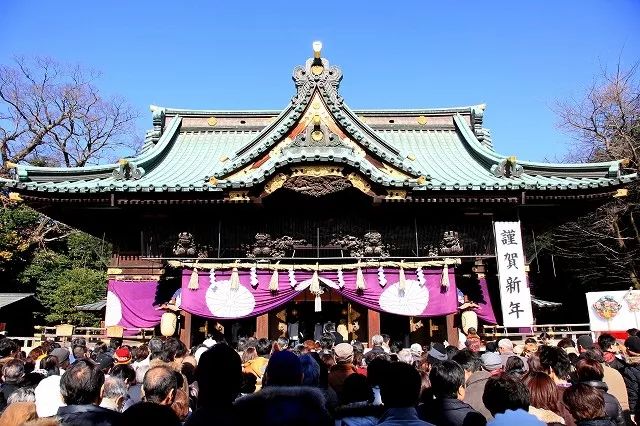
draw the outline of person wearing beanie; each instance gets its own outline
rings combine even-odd
[[[113,357],[115,362],[115,365],[126,365],[131,363],[132,358],[131,353],[128,347],[121,347],[117,349],[116,349]]]
[[[577,338],[577,349],[580,354],[584,353],[585,351],[590,349],[593,348],[594,344],[593,340],[591,336],[592,335],[582,335]]]
[[[440,363],[448,360],[445,345],[439,342],[435,342],[431,344],[431,347],[427,354],[428,362],[432,365]]]
[[[498,376],[503,372],[502,365],[502,361],[499,355],[494,352],[486,352],[480,357],[481,365],[480,370],[473,372],[468,378],[466,382],[466,391],[462,401],[468,404],[476,411],[480,412],[487,420],[491,420],[493,417],[489,410],[485,406],[482,398],[485,388],[487,382],[491,377]]]
[[[352,374],[357,373],[357,371],[353,363],[353,359],[354,351],[352,346],[348,343],[340,343],[334,347],[334,355],[336,362],[329,370],[328,380],[329,386],[337,393],[339,402],[343,404],[342,394],[344,382],[347,377]]]
[[[262,390],[240,397],[234,403],[235,419],[233,424],[269,426],[282,425],[294,425],[316,426],[334,424],[325,406],[325,397],[320,389],[308,386],[301,386],[303,378],[301,361],[292,351],[280,351],[272,354],[265,371]],[[186,426],[190,426],[189,421]]]

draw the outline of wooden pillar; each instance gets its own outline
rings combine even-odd
[[[181,342],[183,342],[187,348],[191,348],[191,342],[192,314],[183,310],[181,313],[182,318],[179,337]]]
[[[380,313],[371,309],[368,309],[368,313],[367,317],[368,323],[368,343],[370,347],[372,338],[374,335],[380,334]]]
[[[459,342],[459,338],[458,329],[455,325],[454,319],[456,314],[450,314],[445,316],[446,322],[447,342],[452,346],[457,347]]]
[[[256,317],[256,338],[269,338],[269,314],[265,313]]]

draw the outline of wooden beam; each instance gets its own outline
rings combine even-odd
[[[181,314],[182,318],[180,332],[180,341],[184,343],[187,348],[191,348],[191,343],[192,337],[191,333],[192,319],[192,314],[183,310]]]
[[[256,338],[269,338],[269,314],[265,313],[256,317]]]
[[[375,335],[380,334],[380,313],[374,310],[368,309],[367,319],[368,321],[368,343],[370,347],[371,345],[372,337]]]
[[[445,317],[446,321],[447,341],[451,346],[457,347],[459,342],[459,338],[458,329],[455,325],[454,319],[456,314],[450,314]]]

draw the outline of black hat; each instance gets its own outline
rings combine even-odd
[[[635,354],[640,354],[640,337],[636,336],[630,336],[625,342],[625,347],[632,352],[637,353]]]
[[[577,344],[585,350],[590,349],[594,346],[594,343],[592,338],[591,335],[582,335],[577,338]]]

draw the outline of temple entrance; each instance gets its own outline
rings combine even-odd
[[[193,316],[192,320],[191,337],[193,346],[200,344],[209,336],[214,340],[219,341],[223,340],[234,346],[236,345],[239,338],[254,336],[256,331],[256,321],[254,317],[239,319],[211,319],[197,316]]]
[[[269,313],[269,337],[273,339],[282,336],[286,336],[293,340],[297,340],[301,343],[306,340],[320,340],[328,323],[333,323],[337,332],[347,335],[347,341],[358,340],[366,343],[368,339],[367,319],[367,309],[360,305],[348,301],[330,289],[325,289],[321,297],[321,310],[316,313],[315,304],[315,297],[307,292],[300,295],[281,309]]]
[[[444,317],[422,318],[410,317],[382,312],[380,315],[380,329],[382,334],[389,334],[392,346],[395,342],[400,347],[408,348],[412,343],[418,343],[424,346],[428,344],[432,341],[437,341],[441,342],[447,339],[446,318]]]

